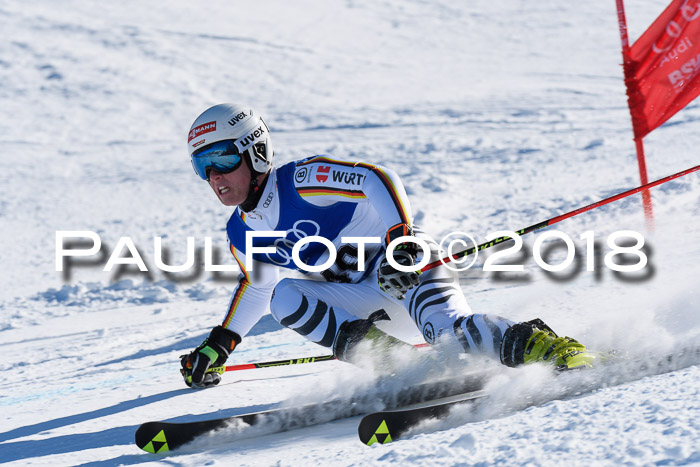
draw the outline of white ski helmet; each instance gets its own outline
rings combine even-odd
[[[208,109],[195,120],[190,129],[188,137],[188,151],[196,173],[202,178],[206,180],[208,171],[211,167],[218,168],[215,157],[197,158],[198,154],[203,154],[215,143],[223,141],[229,141],[227,154],[236,153],[247,163],[254,177],[269,171],[272,166],[273,150],[269,130],[263,119],[256,114],[250,107],[236,104],[219,104]]]

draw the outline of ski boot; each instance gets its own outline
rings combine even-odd
[[[379,310],[366,319],[360,319],[343,323],[340,327],[333,346],[333,352],[337,359],[365,368],[373,368],[383,373],[390,373],[402,366],[401,357],[406,356],[410,359],[423,357],[422,353],[413,346],[382,331],[374,325],[374,321],[389,319],[384,310]]]
[[[537,362],[549,362],[558,370],[567,370],[589,368],[594,366],[599,355],[593,352],[588,351],[585,346],[574,339],[569,337],[560,337],[539,318],[531,321],[515,324],[506,331],[503,338],[500,353],[501,361],[504,365],[512,367]]]

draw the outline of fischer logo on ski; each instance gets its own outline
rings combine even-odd
[[[392,440],[390,433],[385,420],[383,420],[379,426],[372,437],[367,443],[367,445],[372,445],[378,442],[381,444],[385,444],[391,442]]]
[[[143,447],[143,451],[144,450],[151,453],[158,453],[170,451],[169,450],[168,446],[164,431],[165,430],[161,430],[147,445]]]

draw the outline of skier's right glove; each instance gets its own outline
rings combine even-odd
[[[236,333],[221,326],[216,326],[202,344],[189,354],[181,357],[181,373],[186,384],[191,387],[198,388],[205,388],[217,385],[221,379],[221,375],[217,372],[209,371],[212,366],[216,367],[224,364],[232,351],[241,341],[241,337]]]

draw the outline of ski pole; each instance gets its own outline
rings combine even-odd
[[[336,360],[335,355],[319,355],[321,356],[303,357],[273,361],[249,363],[225,366],[211,367],[206,372],[216,372],[222,374],[225,372],[262,368],[281,366],[285,366],[310,363]],[[430,346],[426,343],[414,344],[415,348],[422,348]]]
[[[582,213],[648,189],[694,172],[700,170],[700,165],[693,167],[677,173],[629,190],[580,208],[516,231],[514,232],[520,236],[541,229]],[[419,270],[424,272],[446,263],[472,254],[511,239],[511,237],[505,236],[496,238],[492,240],[454,254],[428,264]]]
[[[249,363],[225,366],[213,367],[208,370],[208,372],[216,372],[222,374],[226,372],[271,367],[280,366],[284,366],[302,364],[325,361],[334,360],[336,359],[334,355],[318,355],[320,356],[305,357],[282,360],[261,362]]]

